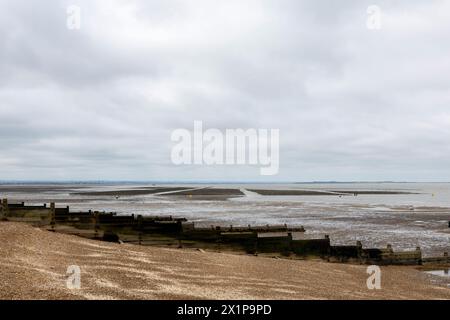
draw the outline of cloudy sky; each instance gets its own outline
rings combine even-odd
[[[450,1],[394,1],[206,0],[150,0],[58,1],[0,0],[0,180],[265,180],[278,181],[353,180],[450,181]],[[201,120],[206,128],[280,128],[280,170],[277,176],[261,177],[258,166],[174,166],[171,161],[171,133],[178,128],[192,129],[194,120]],[[76,4],[81,10],[81,29],[68,29],[66,8]],[[368,5],[377,5],[381,10],[381,29],[375,30],[367,28]]]

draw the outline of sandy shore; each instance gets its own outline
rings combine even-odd
[[[100,242],[67,235],[49,232],[20,223],[0,222],[0,299],[7,299],[396,299],[450,299],[450,289],[430,281],[430,277],[412,267],[382,267],[382,290],[368,290],[366,286],[366,266],[327,263],[319,261],[301,261],[196,251],[184,249],[170,249]],[[66,270],[69,265],[78,265],[81,269],[81,289],[68,289],[66,285]]]

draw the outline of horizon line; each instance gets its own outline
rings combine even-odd
[[[90,179],[85,180],[75,179],[53,180],[31,179],[27,180],[23,179],[6,179],[4,180],[0,179],[0,184],[9,184],[18,183],[22,184],[41,183],[45,184],[54,183],[58,184],[67,183],[81,183],[86,184],[90,183],[94,184],[117,183],[153,184],[167,184],[182,183],[205,184],[281,184],[326,184],[324,183],[333,184],[358,183],[438,183],[450,183],[450,181],[416,181],[398,180],[400,181],[392,180],[322,180],[300,181],[263,181],[241,180],[114,180]]]

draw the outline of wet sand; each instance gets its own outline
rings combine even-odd
[[[254,192],[261,195],[268,196],[322,196],[326,195],[331,196],[342,196],[365,195],[393,195],[412,194],[416,193],[397,191],[391,191],[385,190],[381,191],[371,190],[325,190],[321,191],[309,190],[290,190],[256,189],[249,189],[249,191]]]
[[[71,191],[76,187],[73,185],[58,185],[50,184],[52,185],[38,184],[34,185],[26,184],[5,184],[0,186],[0,193],[29,193],[50,192],[67,191]],[[80,185],[79,187],[86,187]]]
[[[74,192],[73,195],[100,196],[124,196],[147,195],[159,193],[167,193],[163,196],[191,196],[195,197],[199,196],[206,197],[216,197],[225,198],[245,195],[239,189],[221,188],[214,187],[200,188],[194,190],[181,187],[156,188],[126,189],[122,190],[100,191]],[[413,194],[409,192],[391,191],[378,191],[356,190],[352,191],[332,190],[327,191],[301,190],[276,190],[254,189],[249,189],[250,192],[254,192],[260,195],[269,196],[322,196],[326,195],[333,196],[374,195],[390,195]]]
[[[430,276],[411,267],[382,267],[382,290],[368,290],[366,284],[366,265],[333,264],[320,261],[303,261],[197,251],[185,249],[171,249],[101,242],[42,230],[25,224],[0,221],[0,299],[7,299],[450,299],[450,289],[442,284],[430,282],[439,278]],[[66,270],[69,265],[78,265],[81,269],[81,289],[68,289],[66,285]]]
[[[112,190],[108,191],[97,191],[75,192],[71,194],[75,195],[96,196],[128,196],[143,195],[147,195],[165,192],[172,192],[185,190],[187,188],[179,187],[170,187],[166,188],[158,187],[147,187],[149,188],[131,189]]]
[[[194,195],[209,196],[240,196],[245,195],[238,189],[233,189],[215,188],[211,188],[207,187],[209,188],[201,188],[194,190],[177,192],[172,195],[191,195],[196,196]]]

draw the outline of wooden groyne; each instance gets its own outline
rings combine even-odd
[[[450,257],[447,252],[444,252],[443,256],[439,257],[430,257],[424,258],[422,259],[422,263],[425,265],[438,265],[442,264],[449,265],[450,263]]]
[[[70,211],[69,206],[58,208],[55,203],[29,206],[24,203],[9,203],[7,199],[1,201],[0,219],[4,220],[28,222],[54,231],[68,233],[99,240],[134,243],[144,245],[158,245],[209,249],[221,251],[237,251],[261,255],[277,255],[294,258],[302,258],[317,257],[332,262],[347,262],[367,264],[392,265],[412,265],[450,263],[447,253],[443,257],[422,258],[422,253],[419,247],[411,251],[395,252],[390,244],[385,248],[363,248],[362,243],[358,241],[355,245],[343,246],[332,246],[329,236],[312,239],[297,237],[305,232],[304,227],[290,227],[286,225],[246,226],[224,226],[199,227],[183,218],[168,216],[118,215],[113,212],[86,211],[76,212]]]

